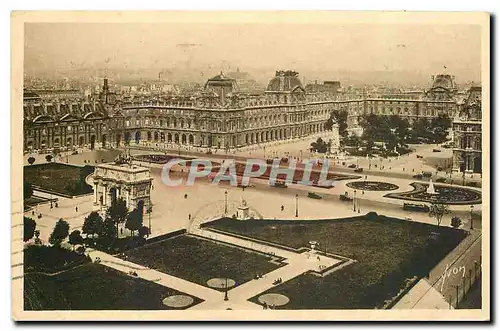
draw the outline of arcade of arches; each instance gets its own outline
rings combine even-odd
[[[138,144],[145,141],[150,142],[174,144],[178,145],[187,146],[222,148],[234,148],[257,144],[294,138],[303,137],[314,134],[324,132],[324,127],[322,122],[291,127],[262,129],[235,133],[220,133],[189,131],[178,131],[161,129],[141,130],[137,129],[133,130],[119,131],[115,134],[115,142],[119,143]]]

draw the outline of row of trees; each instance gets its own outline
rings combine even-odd
[[[386,143],[388,150],[393,150],[399,146],[403,146],[410,143],[440,143],[446,141],[447,133],[451,126],[451,120],[446,114],[442,114],[430,120],[426,118],[419,118],[410,125],[408,120],[398,115],[389,115],[391,116],[371,114],[362,115],[359,119],[360,126],[365,130],[362,139],[358,140],[348,134],[347,128],[348,128],[347,122],[348,112],[344,110],[335,110],[331,112],[330,117],[325,123],[325,129],[330,130],[335,122],[339,125],[339,132],[341,139],[341,145],[354,146],[353,143],[357,143],[360,147],[364,144],[369,148],[372,146],[374,141],[382,141]]]
[[[442,114],[430,120],[426,118],[419,118],[410,125],[408,120],[397,115],[388,116],[371,114],[361,116],[360,121],[360,125],[364,130],[363,138],[378,141],[382,141],[387,143],[393,148],[398,145],[402,145],[410,143],[442,143],[446,140],[447,133],[451,126],[451,120],[446,114]]]
[[[92,212],[85,218],[82,231],[76,230],[69,232],[69,224],[61,218],[57,221],[53,230],[49,238],[49,243],[54,246],[60,246],[62,242],[68,238],[68,242],[73,246],[83,244],[84,240],[82,233],[93,239],[97,235],[102,243],[111,243],[118,238],[118,224],[125,222],[125,227],[131,231],[133,237],[135,231],[138,231],[139,237],[142,238],[149,234],[149,228],[143,225],[143,205],[141,204],[136,208],[129,212],[123,199],[116,199],[108,209],[104,220],[98,212]],[[23,241],[29,241],[34,236],[38,237],[40,233],[36,228],[36,223],[34,219],[28,217],[24,217],[24,226]]]
[[[35,157],[31,156],[27,159],[27,160],[30,165],[33,165],[34,164],[36,160]],[[55,158],[51,155],[49,154],[45,156],[46,161],[50,163]]]
[[[138,231],[140,237],[142,238],[149,234],[149,228],[143,225],[143,204],[139,203],[138,207],[129,212],[124,199],[116,199],[107,210],[104,220],[98,212],[91,212],[85,219],[82,229],[83,233],[94,238],[97,234],[103,241],[111,241],[114,239],[118,238],[118,230],[119,224],[125,223],[125,227],[131,231],[133,237],[135,231]]]

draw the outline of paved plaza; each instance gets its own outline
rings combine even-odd
[[[340,261],[323,255],[320,263],[305,253],[298,253],[198,228],[202,223],[224,216],[232,216],[243,198],[251,208],[267,219],[324,219],[352,217],[372,211],[395,218],[408,218],[408,221],[435,224],[435,220],[426,213],[410,212],[401,209],[404,201],[385,197],[386,191],[355,191],[345,185],[353,180],[337,181],[334,187],[329,189],[290,184],[288,188],[270,188],[267,180],[251,179],[252,187],[243,189],[223,184],[211,185],[207,179],[199,179],[194,186],[167,187],[161,180],[161,165],[147,164],[141,161],[141,166],[150,166],[153,182],[151,196],[153,211],[150,216],[145,215],[144,224],[151,227],[153,237],[178,230],[185,229],[198,236],[261,252],[283,258],[285,265],[265,275],[261,279],[251,280],[229,291],[230,301],[224,301],[222,292],[135,264],[96,250],[88,251],[92,259],[99,258],[104,265],[127,273],[131,270],[136,271],[139,277],[197,297],[205,301],[189,309],[263,309],[260,305],[247,300],[272,287],[275,279],[280,278],[286,281],[309,271],[320,271],[319,266],[332,266]],[[59,197],[57,208],[44,203],[23,214],[36,219],[41,238],[45,243],[58,219],[62,218],[70,224],[70,230],[81,229],[85,217],[93,210],[93,194],[71,199]],[[259,158],[268,157],[291,156],[302,159],[314,157],[308,150],[309,141],[298,141],[285,144],[264,146],[235,152],[234,155]],[[57,161],[72,164],[81,165],[113,160],[120,150],[107,151],[83,151],[77,155],[63,155]],[[364,175],[355,181],[379,181],[397,185],[398,189],[390,192],[406,192],[414,189],[409,185],[417,180],[395,176],[381,171],[375,175]],[[450,226],[451,216],[458,216],[465,222],[462,227],[466,230],[470,225],[470,205],[450,206],[452,213],[444,218],[441,226]],[[412,164],[415,168],[414,154],[407,156],[385,160],[379,166],[401,168],[401,173],[407,173],[402,169]],[[12,252],[13,279],[22,278],[22,252]],[[22,224],[20,216],[13,226],[13,241],[22,240]],[[449,304],[437,294],[430,301],[439,308]],[[348,163],[355,162],[368,169],[366,158],[344,160]],[[425,292],[426,284],[422,281],[409,293]],[[352,202],[339,201],[339,195],[347,193],[356,199]],[[419,160],[418,171],[429,171],[435,169]],[[477,204],[473,218],[481,218],[481,206]],[[321,195],[322,199],[311,199],[306,196],[311,192]],[[187,170],[173,175],[185,179]],[[37,156],[35,164],[45,162],[43,156]],[[47,193],[34,191],[37,196],[50,197]],[[141,150],[131,150],[132,154],[149,153]],[[417,153],[429,153],[429,145]],[[216,154],[209,157],[215,160],[221,160]],[[353,174],[341,169],[338,173]],[[129,235],[128,230],[124,230],[123,236]],[[343,262],[342,267],[354,262]],[[226,214],[226,191],[228,200]],[[482,222],[476,222],[476,229]],[[398,307],[405,307],[402,302]],[[22,203],[14,201],[14,205]],[[420,302],[419,307],[426,304]]]

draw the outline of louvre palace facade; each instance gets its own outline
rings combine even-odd
[[[51,93],[47,97],[38,91],[24,91],[24,151],[49,151],[55,148],[63,150],[81,147],[100,148],[139,144],[145,141],[175,145],[214,148],[231,149],[270,142],[305,137],[319,133],[338,141],[338,128],[335,124],[332,130],[325,132],[324,125],[334,110],[345,110],[348,114],[348,130],[359,133],[358,121],[363,114],[396,115],[406,118],[411,122],[423,117],[429,119],[444,113],[454,119],[461,105],[457,98],[457,89],[452,76],[444,74],[433,77],[430,89],[415,97],[415,93],[383,97],[363,94],[347,94],[331,87],[314,89],[320,92],[307,92],[295,71],[276,71],[275,77],[270,80],[264,93],[252,94],[241,92],[236,80],[222,73],[208,80],[202,92],[179,96],[160,96],[154,97],[117,95],[110,91],[106,78],[100,95],[85,98],[75,93]]]

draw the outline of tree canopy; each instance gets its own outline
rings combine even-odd
[[[57,222],[49,239],[49,243],[53,245],[54,246],[59,246],[69,234],[69,225],[66,221],[61,218]]]
[[[103,222],[102,218],[98,212],[94,211],[93,211],[85,218],[84,223],[82,229],[83,234],[91,235],[93,238],[95,234],[99,234],[100,233],[103,226]]]
[[[132,210],[127,216],[125,227],[131,231],[133,236],[135,231],[139,230],[142,226],[142,213],[139,209],[135,208],[137,209]]]
[[[33,189],[32,184],[26,181],[24,181],[23,184],[23,193],[24,199],[26,199],[30,198],[33,194]]]
[[[311,143],[311,151],[314,151],[320,153],[325,153],[329,152],[331,147],[331,144],[332,143],[323,141],[323,139],[319,137],[317,140],[317,141]]]
[[[83,237],[81,236],[81,232],[78,230],[73,230],[69,235],[69,243],[74,246],[79,244],[83,244]]]
[[[445,215],[450,213],[450,209],[448,205],[440,203],[432,203],[430,206],[429,216],[435,218],[438,226],[441,224],[442,219]]]
[[[24,223],[23,238],[24,242],[28,241],[34,237],[36,226],[36,221],[33,219],[28,217],[24,217]]]

